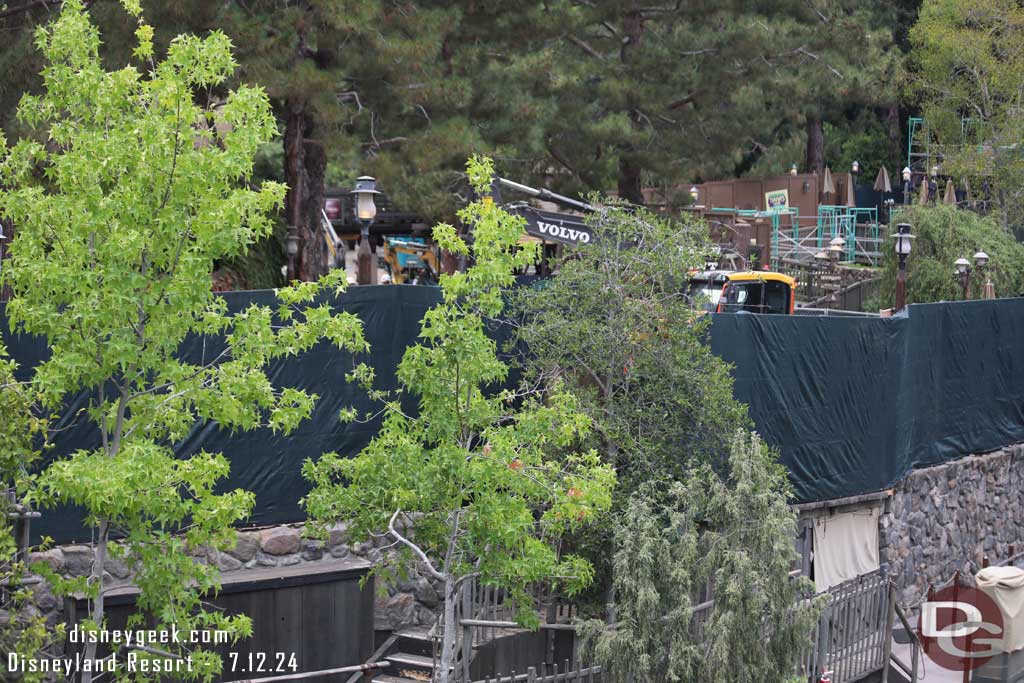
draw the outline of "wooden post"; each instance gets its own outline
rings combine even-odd
[[[466,625],[462,625],[462,658],[463,679],[464,683],[470,683],[470,661],[472,657],[473,639],[473,627]],[[464,581],[462,587],[462,618],[473,618],[472,607],[472,594],[475,581],[472,580],[468,581]]]
[[[888,683],[889,664],[891,659],[892,651],[892,633],[896,616],[896,593],[895,584],[890,582],[888,592],[888,607],[884,633],[883,650],[883,658],[882,683]]]

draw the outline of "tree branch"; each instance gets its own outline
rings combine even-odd
[[[410,549],[426,566],[430,574],[435,578],[442,581],[446,580],[446,576],[436,570],[423,550],[403,536],[396,530],[394,525],[396,519],[401,512],[398,508],[389,520],[388,529],[390,534],[398,541]]]
[[[602,61],[606,61],[604,57],[592,47],[584,41],[574,35],[570,34],[566,36],[566,40],[575,45],[592,57]]]

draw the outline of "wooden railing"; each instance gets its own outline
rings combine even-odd
[[[824,594],[826,602],[809,648],[799,659],[798,668],[801,675],[815,681],[822,671],[832,671],[832,683],[850,683],[870,673],[886,669],[891,656],[891,635],[896,617],[895,590],[884,571],[876,571],[832,588]],[[460,637],[460,661],[456,670],[463,674],[462,680],[468,681],[468,666],[474,647],[517,627],[512,606],[506,603],[503,592],[467,584],[459,611]],[[524,681],[548,682],[586,680],[601,673],[599,668],[578,666],[550,674],[542,667],[524,673],[489,679],[477,683],[520,683]],[[692,626],[695,638],[703,638],[705,626],[713,614],[714,599],[698,603],[693,609]],[[542,614],[562,614],[563,620],[545,619],[540,628],[574,630],[571,607],[542,610]],[[916,673],[917,654],[915,649],[913,665],[906,668]]]
[[[517,674],[513,671],[509,674],[480,680],[473,683],[566,683],[570,682],[601,683],[603,679],[601,666],[586,666],[579,660],[573,663],[566,659],[560,672],[558,663],[551,665],[542,664],[538,667],[528,667],[526,673]]]
[[[821,614],[811,647],[802,659],[802,673],[812,678],[824,671],[832,671],[831,683],[846,683],[857,680],[870,673],[886,668],[891,652],[891,638],[894,615],[894,589],[884,572],[879,571],[856,578],[831,589],[826,594],[826,604]]]

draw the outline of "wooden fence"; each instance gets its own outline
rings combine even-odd
[[[566,683],[570,682],[591,683],[603,683],[601,666],[585,666],[579,661],[572,663],[566,659],[560,672],[558,663],[549,666],[542,663],[539,667],[529,667],[525,673],[517,675],[514,671],[507,675],[500,675],[494,678],[483,679],[473,683]]]

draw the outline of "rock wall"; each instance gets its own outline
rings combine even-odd
[[[199,561],[215,565],[222,571],[222,579],[237,577],[247,571],[304,564],[320,566],[360,558],[375,565],[396,552],[385,539],[352,544],[343,525],[332,528],[325,542],[304,538],[302,525],[284,525],[261,529],[239,530],[235,547],[225,552],[201,548],[194,554]],[[427,627],[435,623],[443,589],[440,582],[430,580],[414,566],[405,578],[401,578],[375,597],[375,630],[388,630],[410,627]],[[91,573],[94,556],[92,546],[70,545],[32,554],[31,561],[45,561],[56,571],[65,576],[85,576]],[[49,590],[45,584],[34,585],[36,607],[46,615],[50,626],[56,625],[62,619],[64,606]],[[105,566],[106,582],[112,587],[131,584],[130,569],[122,561],[107,559]]]
[[[956,570],[970,577],[981,567],[985,557],[993,564],[1005,560],[1012,554],[1024,551],[1024,444],[1017,444],[987,454],[970,456],[953,462],[914,471],[894,488],[888,511],[879,517],[880,561],[889,564],[890,573],[901,589],[900,600],[904,605],[916,605],[926,594],[929,584],[939,586],[949,581]]]
[[[970,578],[987,558],[994,564],[1024,550],[1024,444],[1017,444],[988,454],[969,456],[957,461],[915,471],[894,487],[892,496],[879,520],[880,562],[888,564],[890,573],[901,590],[900,602],[913,607],[923,598],[929,585],[947,583],[957,569]],[[383,539],[353,545],[342,525],[332,529],[325,543],[304,538],[300,524],[238,531],[236,547],[228,552],[197,551],[200,561],[216,564],[226,578],[249,570],[305,564],[321,564],[359,558],[375,564],[396,551]],[[375,599],[375,628],[379,630],[431,626],[437,618],[442,586],[415,567]],[[47,561],[59,572],[71,577],[90,574],[94,554],[90,546],[74,545],[34,554],[33,559]],[[63,604],[42,584],[34,586],[37,606],[54,625],[61,619]],[[130,570],[121,562],[108,559],[105,569],[112,586],[131,583]]]

